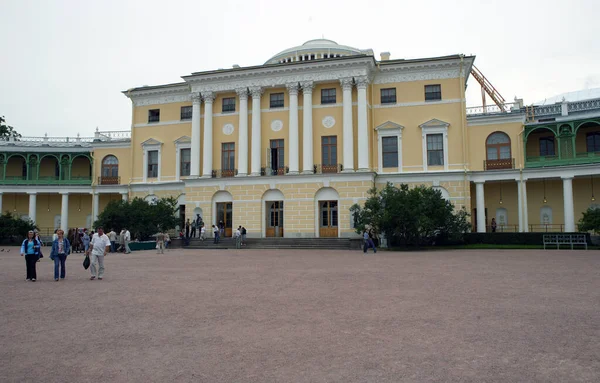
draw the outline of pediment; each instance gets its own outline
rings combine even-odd
[[[376,127],[375,130],[378,131],[402,130],[404,129],[404,126],[398,124],[391,121],[388,121]]]
[[[182,136],[175,140],[174,139],[174,143],[177,144],[182,144],[191,143],[191,138],[188,136]]]
[[[444,121],[437,119],[432,119],[418,126],[421,128],[445,128],[449,127],[450,124]]]
[[[145,146],[160,145],[164,144],[163,143],[153,138],[151,138],[147,140],[141,143],[143,144],[140,145]]]

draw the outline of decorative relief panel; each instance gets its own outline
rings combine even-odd
[[[335,124],[335,118],[332,116],[325,116],[322,121],[323,126],[328,129],[333,127]]]
[[[234,130],[234,128],[233,124],[227,123],[229,124],[225,124],[222,129],[224,135],[229,135],[233,134]]]
[[[283,126],[283,122],[280,120],[273,120],[271,123],[271,130],[275,132],[282,130]]]

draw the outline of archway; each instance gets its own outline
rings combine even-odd
[[[59,160],[57,156],[51,155],[45,155],[40,159],[39,172],[39,179],[56,180],[59,178],[60,173],[60,169]]]
[[[486,140],[486,170],[499,169],[508,169],[512,168],[511,143],[510,137],[504,132],[496,131],[498,132],[491,133]]]
[[[339,195],[337,191],[330,187],[325,187],[318,190],[315,196],[315,233],[317,237],[339,237]]]
[[[555,132],[547,128],[540,128],[532,131],[526,136],[525,153],[528,161],[536,161],[543,157],[544,158],[553,158],[558,156],[557,140],[556,137]]]
[[[219,191],[212,197],[212,211],[213,209],[212,220],[213,224],[223,227],[224,231],[224,236],[228,237],[232,237],[233,219],[233,199],[231,194],[226,191]]]
[[[284,195],[279,189],[272,189],[265,192],[262,197],[262,226],[262,237],[284,237]]]
[[[117,157],[113,155],[106,155],[102,161],[102,166],[101,173],[100,184],[106,185],[119,184],[118,170],[119,164]]]
[[[91,163],[90,159],[86,156],[82,155],[78,155],[72,159],[71,166],[71,179],[74,180],[80,179],[83,180],[91,180]]]
[[[448,191],[443,187],[439,186],[435,186],[431,188],[435,190],[439,190],[442,196],[445,200],[450,201],[450,195]]]
[[[13,155],[8,157],[6,165],[6,169],[5,174],[6,179],[18,179],[22,180],[27,179],[27,165],[25,157],[21,155]]]

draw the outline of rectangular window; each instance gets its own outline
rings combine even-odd
[[[540,155],[541,156],[555,156],[555,144],[554,137],[543,137],[539,139]]]
[[[270,141],[271,159],[271,164],[272,174],[285,174],[284,153],[284,139],[276,139]]]
[[[148,162],[147,177],[150,178],[154,178],[158,177],[158,151],[154,150],[155,151],[148,151],[147,154],[148,158]]]
[[[337,136],[323,136],[322,139],[322,166],[337,166],[338,162],[337,161]]]
[[[586,137],[586,142],[587,152],[590,153],[596,152],[600,152],[600,132],[591,132],[593,133],[588,133]]]
[[[395,137],[382,137],[382,162],[384,168],[398,167],[398,138],[394,136]]]
[[[180,119],[183,120],[191,120],[192,118],[192,106],[182,106],[181,108],[180,115]]]
[[[389,88],[385,89],[381,89],[381,104],[395,104],[396,102],[396,88]]]
[[[444,165],[443,139],[443,134],[430,134],[426,136],[427,144],[427,158],[428,166],[437,166]]]
[[[425,101],[438,101],[442,99],[441,92],[441,85],[437,84],[438,85],[426,85],[425,88]]]
[[[222,103],[222,111],[223,113],[230,112],[235,112],[235,97],[232,97],[228,98],[223,98]]]
[[[284,93],[274,93],[270,94],[270,108],[280,108],[284,107]]]
[[[321,92],[321,104],[335,104],[336,102],[336,90],[335,88],[332,88],[328,89],[322,89]]]
[[[191,173],[191,149],[187,148],[185,149],[181,149],[180,152],[180,176],[189,176]]]
[[[235,143],[222,143],[222,170],[234,171],[235,167]]]
[[[160,120],[160,109],[152,109],[148,111],[148,123],[159,122]]]

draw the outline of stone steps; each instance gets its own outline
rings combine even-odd
[[[325,250],[329,249],[334,250],[358,250],[360,247],[360,241],[343,238],[248,238],[245,245],[241,249],[316,249]],[[235,240],[232,238],[223,238],[218,244],[214,244],[212,239],[210,238],[203,241],[195,239],[190,239],[190,245],[185,247],[189,249],[235,249]]]

